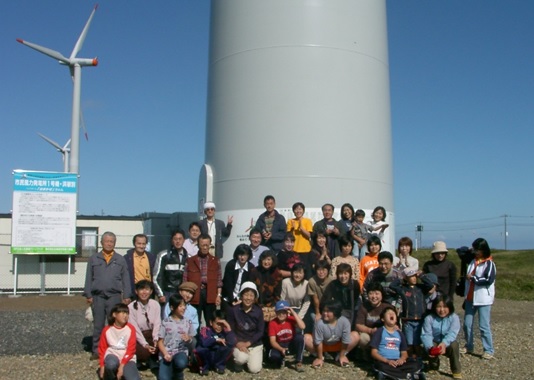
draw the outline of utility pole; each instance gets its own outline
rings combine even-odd
[[[507,228],[507,217],[509,217],[512,215],[505,214],[501,216],[504,218],[504,248],[506,252],[507,250],[507,237],[508,233]]]
[[[422,235],[423,227],[421,223],[421,221],[419,224],[415,226],[416,230],[416,252],[417,250],[417,246],[422,247]]]

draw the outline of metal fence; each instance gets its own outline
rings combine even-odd
[[[90,241],[98,242],[92,249],[88,249],[82,244],[78,244],[81,238],[88,236],[77,236],[77,255],[10,255],[11,239],[11,234],[0,234],[0,295],[35,294],[82,293],[84,286],[88,257],[93,253],[99,250],[100,235],[94,235]],[[132,235],[117,235],[117,244],[114,250],[123,255],[131,248]],[[163,236],[149,236],[149,239],[169,241],[169,235]]]

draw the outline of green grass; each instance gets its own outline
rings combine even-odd
[[[501,299],[534,301],[534,250],[520,250],[518,251],[492,251],[492,255],[497,268],[496,285],[496,297]],[[413,252],[413,256],[419,260],[420,268],[422,268],[423,264],[431,258],[430,249],[420,249],[416,252]],[[449,250],[448,259],[455,263],[459,272],[460,270],[460,261],[455,250]]]

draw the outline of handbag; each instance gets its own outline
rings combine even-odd
[[[455,291],[456,295],[461,296],[459,297],[464,297],[465,293],[465,289],[466,277],[464,276],[460,276],[457,281]]]
[[[264,306],[263,308],[262,306],[262,310],[265,322],[269,322],[272,320],[276,317],[275,307],[273,306]]]

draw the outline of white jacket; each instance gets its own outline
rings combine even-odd
[[[473,305],[478,306],[493,305],[495,294],[495,285],[496,267],[493,260],[489,259],[477,265],[475,260],[471,261],[467,269],[467,274],[473,274],[470,280],[466,279],[465,290],[465,297],[467,297],[469,291],[470,283],[473,282],[474,286]]]

